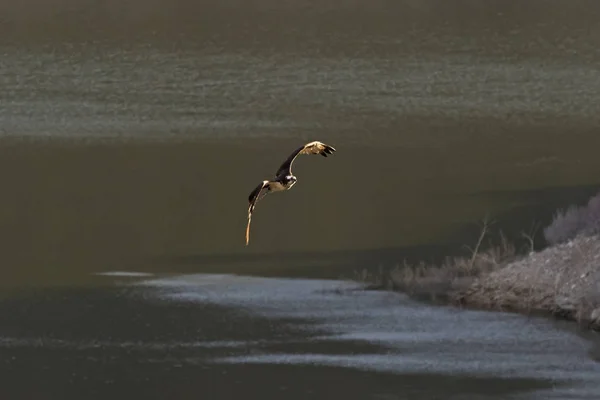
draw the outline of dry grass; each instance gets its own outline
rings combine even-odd
[[[364,269],[355,275],[356,280],[370,283],[373,288],[389,289],[402,291],[419,298],[427,298],[433,301],[439,300],[446,301],[456,293],[465,290],[473,284],[475,280],[505,266],[518,258],[515,247],[502,235],[500,235],[500,244],[490,245],[487,249],[482,250],[485,237],[489,234],[490,221],[484,219],[480,235],[474,248],[466,247],[472,252],[470,257],[448,257],[440,265],[421,263],[414,265],[404,262],[390,269],[386,269],[382,267],[375,271]]]
[[[561,233],[561,242],[536,252],[534,242],[536,226],[529,232],[521,235],[529,244],[526,254],[519,254],[514,246],[502,235],[499,243],[489,244],[484,251],[482,244],[489,233],[490,222],[484,220],[479,237],[474,248],[468,248],[472,256],[448,258],[439,265],[422,263],[411,265],[405,262],[390,269],[379,268],[375,273],[364,269],[356,276],[360,281],[372,283],[374,288],[400,290],[414,297],[474,308],[552,315],[575,321],[592,329],[600,330],[600,235],[593,233],[600,222],[600,194],[591,200],[585,209],[586,215],[585,229],[572,230],[572,224],[563,217],[553,220],[552,229],[545,228],[545,234],[551,231],[555,234]]]
[[[507,265],[515,256],[514,248],[508,245],[494,247],[470,257],[460,257],[448,258],[440,265],[429,265],[422,263],[415,265],[404,264],[395,267],[389,271],[389,278],[395,288],[414,295],[423,296],[428,295],[434,300],[438,298],[446,298],[455,292],[466,289],[477,279]]]

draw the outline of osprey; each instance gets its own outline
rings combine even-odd
[[[248,198],[249,203],[248,214],[248,219],[246,231],[246,245],[248,245],[251,219],[256,203],[270,192],[275,192],[289,190],[296,183],[297,179],[291,172],[292,164],[297,156],[303,154],[319,154],[326,157],[336,151],[333,147],[318,141],[313,141],[302,146],[295,150],[283,163],[276,172],[274,180],[265,180],[254,189],[250,194]]]

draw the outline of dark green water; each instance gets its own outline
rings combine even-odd
[[[51,398],[76,398],[81,393],[127,397],[179,395],[184,398],[214,383],[215,397],[233,396],[229,378],[217,378],[199,366],[183,362],[184,355],[170,353],[172,344],[192,341],[204,325],[183,332],[186,316],[213,321],[215,311],[151,302],[157,308],[122,297],[93,273],[104,271],[136,271],[158,273],[239,273],[245,275],[335,278],[356,268],[395,264],[403,259],[428,260],[455,252],[476,239],[478,222],[489,213],[510,236],[547,222],[556,208],[583,201],[599,189],[600,57],[600,6],[592,1],[485,1],[369,1],[329,0],[324,2],[163,1],[25,1],[0,3],[0,244],[0,291],[3,301],[3,384],[9,396],[36,395],[24,378],[36,373]],[[468,398],[469,391],[505,399],[495,388],[478,383],[471,368],[456,382],[443,367],[422,378],[422,367],[370,371],[358,380],[352,367],[305,368],[235,365],[230,373],[250,376],[238,394],[253,390],[277,397],[268,377],[275,369],[299,399],[306,395],[291,380],[327,376],[347,383],[345,397],[402,398],[414,382],[412,398],[436,398],[452,391],[454,398]],[[243,247],[248,193],[262,180],[270,177],[293,148],[317,138],[339,149],[332,158],[300,158],[293,169],[299,180],[291,192],[270,196],[260,203],[253,219],[251,245]],[[148,363],[155,343],[167,346],[169,379]],[[240,304],[217,307],[244,332],[262,321],[239,320]],[[522,382],[511,376],[514,391],[547,388],[549,378],[543,374]],[[88,374],[69,387],[69,375],[76,366],[74,353],[86,358]],[[105,331],[85,322],[85,303],[98,315],[98,326],[111,326],[112,320],[133,321]],[[105,380],[105,365],[119,377],[117,386],[87,383]],[[338,351],[352,354],[365,344],[343,342]],[[427,310],[411,305],[401,318],[414,318]],[[481,358],[494,363],[495,351],[510,351],[508,341]],[[115,348],[136,341],[135,357]],[[313,388],[320,398],[330,391],[322,382]],[[435,351],[414,364],[436,363]],[[294,340],[309,340],[313,333],[295,333]],[[87,347],[92,340],[100,343],[96,354]],[[33,364],[11,360],[51,360]],[[89,326],[71,337],[70,329]],[[445,343],[460,353],[465,346]],[[286,324],[268,319],[269,327]]]

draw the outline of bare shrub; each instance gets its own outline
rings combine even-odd
[[[463,290],[472,284],[474,280],[481,276],[486,275],[504,266],[509,262],[515,259],[516,253],[514,247],[506,242],[502,244],[477,253],[470,257],[458,257],[448,258],[440,265],[434,265],[422,263],[415,265],[404,264],[396,266],[389,271],[389,278],[396,288],[412,294],[446,296],[450,295],[453,291]]]
[[[486,218],[483,222],[480,234],[474,248],[466,247],[472,252],[471,256],[457,257],[447,257],[440,265],[421,263],[413,265],[404,262],[390,269],[385,270],[380,267],[378,271],[372,273],[364,269],[355,274],[355,278],[361,281],[371,283],[373,287],[396,289],[412,295],[429,297],[433,299],[440,298],[449,298],[453,293],[465,289],[471,285],[475,279],[488,274],[504,266],[515,259],[517,253],[515,247],[501,234],[499,244],[490,244],[486,250],[482,250],[483,241],[489,232],[490,223]]]
[[[579,235],[591,235],[600,233],[600,193],[590,199],[586,205],[582,206],[571,206],[564,210],[558,210],[555,215],[551,224],[544,229],[544,237],[549,244],[553,245],[565,242],[574,238]]]

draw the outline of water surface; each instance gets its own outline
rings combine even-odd
[[[599,390],[600,365],[589,356],[593,346],[570,329],[562,329],[545,319],[529,319],[518,315],[437,308],[413,302],[398,293],[363,291],[359,285],[326,280],[274,279],[228,275],[127,276],[123,272],[102,277],[104,289],[40,289],[0,302],[0,345],[2,381],[0,392],[4,397],[83,398],[177,397],[184,399],[202,396],[221,399],[251,395],[266,398],[329,398],[332,394],[351,399],[467,399],[591,399]],[[34,374],[37,379],[26,383],[21,377]]]
[[[288,278],[337,278],[359,268],[395,265],[404,259],[428,261],[463,250],[477,239],[477,223],[489,212],[511,238],[549,221],[556,207],[583,202],[600,188],[599,119],[600,6],[595,1],[384,1],[163,1],[26,0],[0,3],[0,275],[0,391],[5,397],[66,398],[185,398],[210,393],[221,399],[256,393],[266,398],[344,397],[351,398],[588,398],[598,390],[592,378],[598,371],[586,341],[572,331],[559,330],[547,321],[504,315],[429,308],[398,295],[355,291],[340,282],[293,280]],[[303,142],[320,139],[339,149],[333,158],[300,158],[293,168],[299,180],[293,191],[264,199],[253,218],[251,246],[243,247],[248,193]]]

